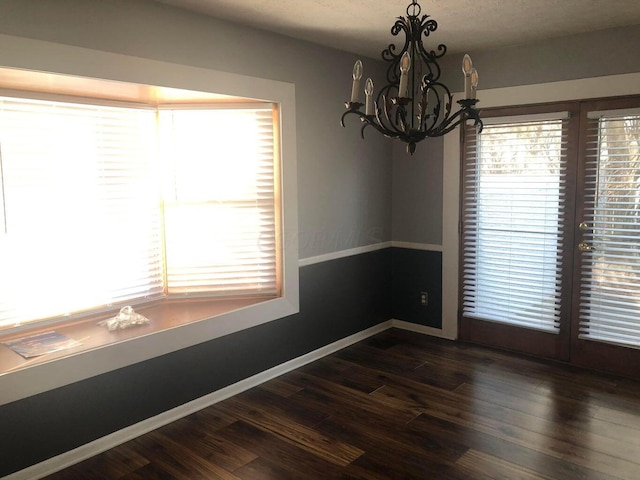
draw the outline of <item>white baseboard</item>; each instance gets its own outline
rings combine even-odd
[[[451,337],[447,335],[442,329],[435,328],[417,324],[395,319],[391,319],[391,327],[399,328],[405,330],[428,335],[444,339],[455,340],[455,337]]]
[[[144,434],[182,418],[288,372],[296,369],[392,327],[395,321],[389,320],[313,351],[219,390],[108,435],[69,451],[4,477],[0,480],[38,480],[115,447]]]

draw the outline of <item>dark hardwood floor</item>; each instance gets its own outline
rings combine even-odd
[[[394,328],[120,446],[51,476],[47,480],[80,479],[120,479],[125,480],[186,479],[376,479],[509,479],[640,479],[640,383],[502,352],[439,340]]]

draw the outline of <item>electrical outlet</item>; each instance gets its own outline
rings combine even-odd
[[[420,292],[420,302],[421,306],[428,306],[428,292]]]

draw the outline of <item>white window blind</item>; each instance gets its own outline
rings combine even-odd
[[[0,97],[0,145],[2,169],[2,210],[5,216],[0,236],[0,327],[19,324],[30,320],[62,315],[141,297],[150,297],[163,293],[162,258],[159,237],[159,211],[158,191],[153,182],[154,113],[146,110]]]
[[[198,293],[275,294],[278,288],[276,262],[276,231],[273,109],[270,107],[208,110],[160,110],[161,139],[164,145],[165,163],[171,174],[166,176],[173,182],[165,186],[165,219],[168,293],[191,294]]]
[[[480,135],[470,128],[465,132],[463,215],[463,315],[467,317],[503,323],[555,333],[559,331],[562,264],[562,245],[564,236],[562,200],[565,194],[566,172],[566,113],[560,113],[553,119],[508,119],[501,123],[488,122]]]
[[[277,228],[278,220],[277,155],[274,128],[276,113],[274,105],[217,109],[185,109],[159,110],[0,97],[0,329],[80,312],[176,294],[213,295],[279,294]]]
[[[586,228],[583,234],[583,241],[594,250],[581,252],[580,338],[596,340],[640,348],[640,112],[622,112],[608,111],[589,115],[587,138],[585,209]]]

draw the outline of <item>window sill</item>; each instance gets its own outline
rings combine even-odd
[[[24,358],[5,345],[0,345],[0,405],[86,378],[164,354],[275,319],[293,311],[281,307],[286,300],[281,297],[252,297],[254,298],[172,300],[136,307],[135,311],[142,314],[150,320],[150,324],[109,332],[105,326],[96,325],[98,321],[114,316],[117,311],[57,325],[49,325],[36,329],[0,335],[1,342],[49,331],[55,331],[82,343],[80,346],[28,359]]]
[[[236,310],[269,300],[275,297],[243,298],[230,300],[226,299],[162,300],[149,305],[135,307],[135,311],[150,319],[149,325],[142,325],[122,330],[108,331],[106,327],[98,325],[99,321],[115,316],[117,311],[91,316],[87,316],[80,320],[65,322],[22,331],[18,333],[0,335],[0,374],[59,359],[94,349],[160,332],[193,322],[215,317]],[[26,359],[2,343],[19,338],[43,333],[50,331],[55,331],[81,343],[80,346]]]

